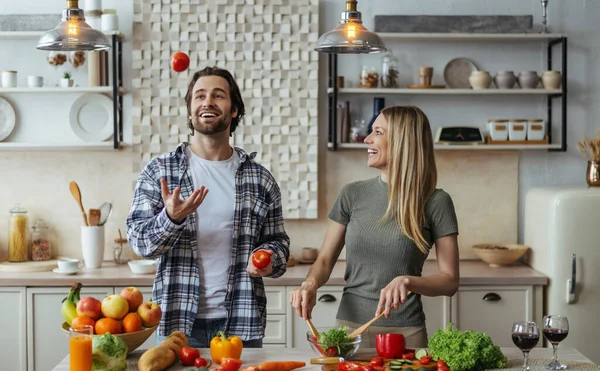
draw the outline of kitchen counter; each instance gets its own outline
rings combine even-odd
[[[76,275],[61,275],[51,271],[41,272],[0,272],[0,286],[42,286],[46,287],[69,286],[74,282],[80,282],[85,286],[122,286],[126,285],[139,286],[152,286],[154,279],[154,275],[137,275],[132,273],[127,265],[117,265],[113,262],[104,262],[101,269],[83,269]],[[460,261],[461,285],[546,285],[549,280],[546,276],[525,265],[516,265],[508,267],[490,268],[484,261]],[[287,286],[300,285],[308,272],[311,265],[301,264],[293,267],[289,267],[285,275],[276,279],[264,278],[265,285],[274,285]],[[345,261],[341,261],[336,264],[327,285],[344,285]],[[437,272],[437,263],[433,260],[427,260],[424,266],[423,275],[429,275]]]
[[[310,358],[315,357],[314,353],[309,349],[287,348],[283,352],[282,349],[265,348],[261,349],[244,349],[242,355],[243,367],[254,365],[267,361],[281,361],[288,360],[303,361],[307,363],[306,367],[299,369],[299,371],[310,370],[321,370],[322,365],[310,365]],[[568,365],[568,369],[587,370],[594,370],[599,368],[575,349],[559,348],[559,360]],[[534,348],[530,354],[530,365],[536,364],[535,369],[543,370],[543,366],[537,366],[538,364],[543,365],[551,360],[552,356],[552,348]],[[514,346],[510,348],[500,348],[507,357],[509,361],[509,366],[503,371],[514,370],[521,370],[522,360],[522,354],[520,350]],[[128,356],[128,370],[134,371],[138,370],[137,365],[137,360],[144,351],[136,350]],[[69,356],[66,356],[52,371],[69,371]],[[168,371],[181,371],[194,368],[177,363],[168,369]],[[362,354],[376,354],[374,349],[366,349],[361,351]],[[210,354],[208,349],[200,349],[201,355],[206,356]],[[209,369],[217,368],[214,364]]]

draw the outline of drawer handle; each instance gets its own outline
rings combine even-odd
[[[483,300],[486,301],[500,301],[501,299],[501,298],[498,294],[494,293],[488,293],[484,295]]]
[[[336,300],[336,299],[333,295],[329,294],[323,294],[322,296],[318,298],[318,301],[321,302],[335,302]]]

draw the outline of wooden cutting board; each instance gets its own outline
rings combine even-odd
[[[404,370],[409,367],[416,371],[421,367],[425,367],[429,370],[437,370],[437,362],[432,361],[426,365],[421,365],[417,359],[414,359],[412,365],[407,364],[402,366],[403,371]],[[356,360],[352,360],[350,361],[365,365],[370,365],[370,359],[378,355],[373,355],[371,356],[361,356]],[[335,364],[322,365],[322,371],[337,371],[338,367],[338,363]],[[389,362],[395,359],[384,359],[384,371],[391,371],[389,367]]]
[[[5,261],[0,262],[0,272],[33,272],[50,271],[57,267],[57,260],[53,259],[55,260],[41,261],[13,262]]]

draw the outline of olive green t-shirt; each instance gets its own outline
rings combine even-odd
[[[351,183],[343,187],[329,215],[330,219],[346,226],[345,242],[346,250],[346,270],[344,276],[346,283],[336,318],[357,323],[367,322],[375,315],[381,290],[397,276],[421,276],[423,265],[427,256],[420,251],[415,243],[404,234],[393,219],[381,220],[387,208],[388,196],[387,184],[377,177],[370,179]],[[436,189],[426,203],[425,212],[425,222],[422,228],[422,232],[430,248],[438,238],[458,232],[458,224],[453,203],[450,195],[441,189]],[[426,324],[420,294],[411,294],[404,305],[400,305],[399,310],[392,310],[389,318],[382,317],[374,324],[378,326],[414,326]]]

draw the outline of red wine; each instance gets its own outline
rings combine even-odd
[[[566,338],[568,334],[568,330],[559,329],[555,328],[545,328],[547,329],[543,329],[543,333],[547,340],[551,342],[552,343],[559,343]]]
[[[533,348],[538,344],[539,338],[539,334],[523,333],[512,333],[512,339],[514,343],[517,347],[523,351],[527,351]]]

